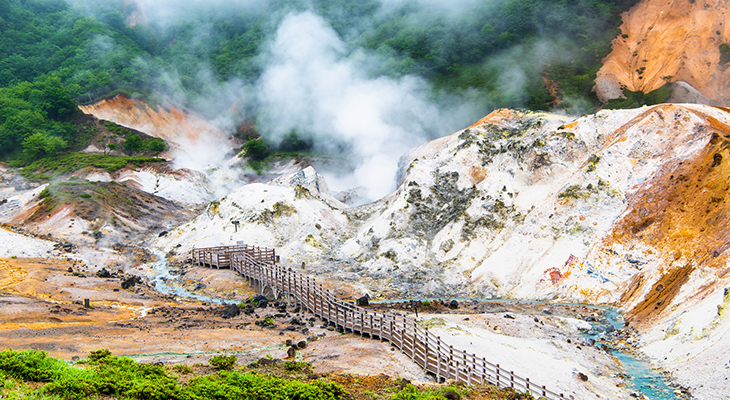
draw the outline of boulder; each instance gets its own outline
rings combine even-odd
[[[111,273],[105,268],[102,268],[102,269],[96,272],[96,276],[100,278],[109,278],[111,277]]]
[[[227,304],[229,305],[225,305],[221,311],[221,316],[226,319],[232,318],[238,316],[241,312],[241,308],[234,304]]]
[[[365,295],[357,299],[357,305],[362,307],[370,305],[369,304],[370,296],[367,294],[365,294]]]

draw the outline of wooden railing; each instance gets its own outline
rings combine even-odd
[[[274,250],[242,245],[192,249],[193,260],[199,264],[220,267],[229,267],[246,277],[281,293],[288,293],[314,314],[343,330],[389,341],[392,345],[398,348],[426,371],[441,379],[463,382],[467,384],[488,382],[502,388],[509,388],[554,400],[567,399],[563,394],[552,391],[529,380],[473,354],[454,348],[410,318],[393,314],[368,310],[336,298],[333,292],[324,288],[313,279],[276,264]]]
[[[225,267],[230,267],[231,255],[235,253],[243,253],[250,254],[254,259],[271,264],[275,264],[275,250],[254,246],[242,245],[213,247],[205,248],[193,248],[192,253],[193,259],[200,264],[218,268]]]

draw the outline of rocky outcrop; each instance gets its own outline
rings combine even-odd
[[[660,365],[682,365],[678,378],[695,382],[694,370],[710,372],[721,361],[700,356],[705,350],[724,355],[730,348],[726,339],[730,326],[724,315],[727,299],[730,234],[727,230],[730,129],[730,112],[724,108],[696,105],[662,105],[632,110],[602,111],[581,118],[499,109],[469,128],[418,147],[402,158],[397,191],[373,204],[347,209],[327,198],[322,181],[313,170],[281,178],[271,184],[250,184],[210,205],[204,214],[157,240],[166,250],[181,244],[181,252],[193,246],[210,246],[243,241],[277,249],[283,264],[329,278],[333,281],[353,283],[374,296],[416,298],[490,297],[552,300],[621,306],[630,324],[642,334],[642,346]],[[684,350],[672,356],[673,345]]]
[[[730,25],[725,23],[730,12],[730,6],[726,2],[714,0],[703,1],[687,0],[678,1],[642,0],[623,15],[623,23],[620,28],[621,34],[613,40],[611,53],[605,58],[597,76],[595,89],[599,98],[604,101],[622,96],[622,89],[647,93],[662,86],[668,82],[681,82],[681,86],[675,87],[674,101],[680,101],[724,105],[729,104],[730,71],[726,70],[728,60],[721,59],[721,44],[730,42]],[[700,93],[687,98],[685,91],[689,87]]]

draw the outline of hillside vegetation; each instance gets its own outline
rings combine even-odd
[[[296,361],[285,361],[265,358],[246,366],[236,366],[236,355],[219,355],[211,358],[208,365],[201,364],[168,366],[137,363],[130,358],[113,356],[108,350],[91,351],[88,357],[73,366],[35,350],[21,351],[8,350],[0,352],[0,396],[7,398],[57,399],[118,398],[148,400],[167,400],[288,399],[311,400],[367,399],[432,400],[443,399],[445,394],[451,393],[452,398],[505,400],[532,398],[509,390],[500,390],[490,386],[454,387],[446,385],[420,389],[405,381],[381,376],[373,378],[330,375],[323,377],[314,373],[310,364]]]
[[[169,16],[147,19],[134,3],[109,0],[91,4],[79,4],[62,0],[8,0],[0,6],[0,158],[39,158],[70,150],[83,141],[84,130],[71,122],[78,116],[74,102],[88,102],[120,92],[141,97],[154,106],[172,101],[204,114],[213,112],[195,100],[200,96],[216,95],[224,82],[255,83],[263,71],[262,57],[282,18],[290,12],[310,10],[323,17],[345,42],[344,57],[364,50],[376,56],[379,62],[366,68],[369,75],[396,77],[407,75],[423,77],[438,89],[432,96],[467,93],[487,109],[495,107],[523,107],[544,109],[576,103],[593,108],[599,103],[591,90],[602,57],[609,53],[611,39],[618,34],[619,14],[636,0],[513,0],[457,5],[447,10],[415,0],[386,5],[376,0],[313,1],[283,0],[236,8],[218,6],[191,8]],[[255,104],[247,104],[237,112],[255,120],[264,111]]]

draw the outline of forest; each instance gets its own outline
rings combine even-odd
[[[189,11],[164,15],[151,9],[146,16],[134,2],[113,0],[95,2],[75,0],[5,0],[0,3],[0,157],[9,160],[28,160],[72,150],[84,143],[83,127],[73,122],[79,116],[75,105],[122,93],[142,99],[153,105],[172,103],[211,118],[212,111],[196,100],[203,96],[214,96],[226,83],[235,82],[241,87],[255,85],[264,68],[264,54],[282,19],[292,12],[310,11],[322,17],[343,41],[342,58],[364,52],[379,61],[368,65],[365,71],[371,77],[417,76],[430,84],[433,99],[467,93],[482,104],[485,112],[497,107],[520,107],[536,110],[569,109],[576,103],[591,111],[600,105],[591,89],[602,58],[609,53],[611,39],[617,36],[621,12],[627,10],[636,0],[524,0],[460,1],[449,7],[418,0],[288,0],[252,1],[239,8],[215,2],[180,7]],[[505,89],[503,69],[516,59],[526,82],[519,89]],[[246,104],[236,118],[255,121],[265,110],[256,102]],[[502,63],[505,54],[514,55]]]

